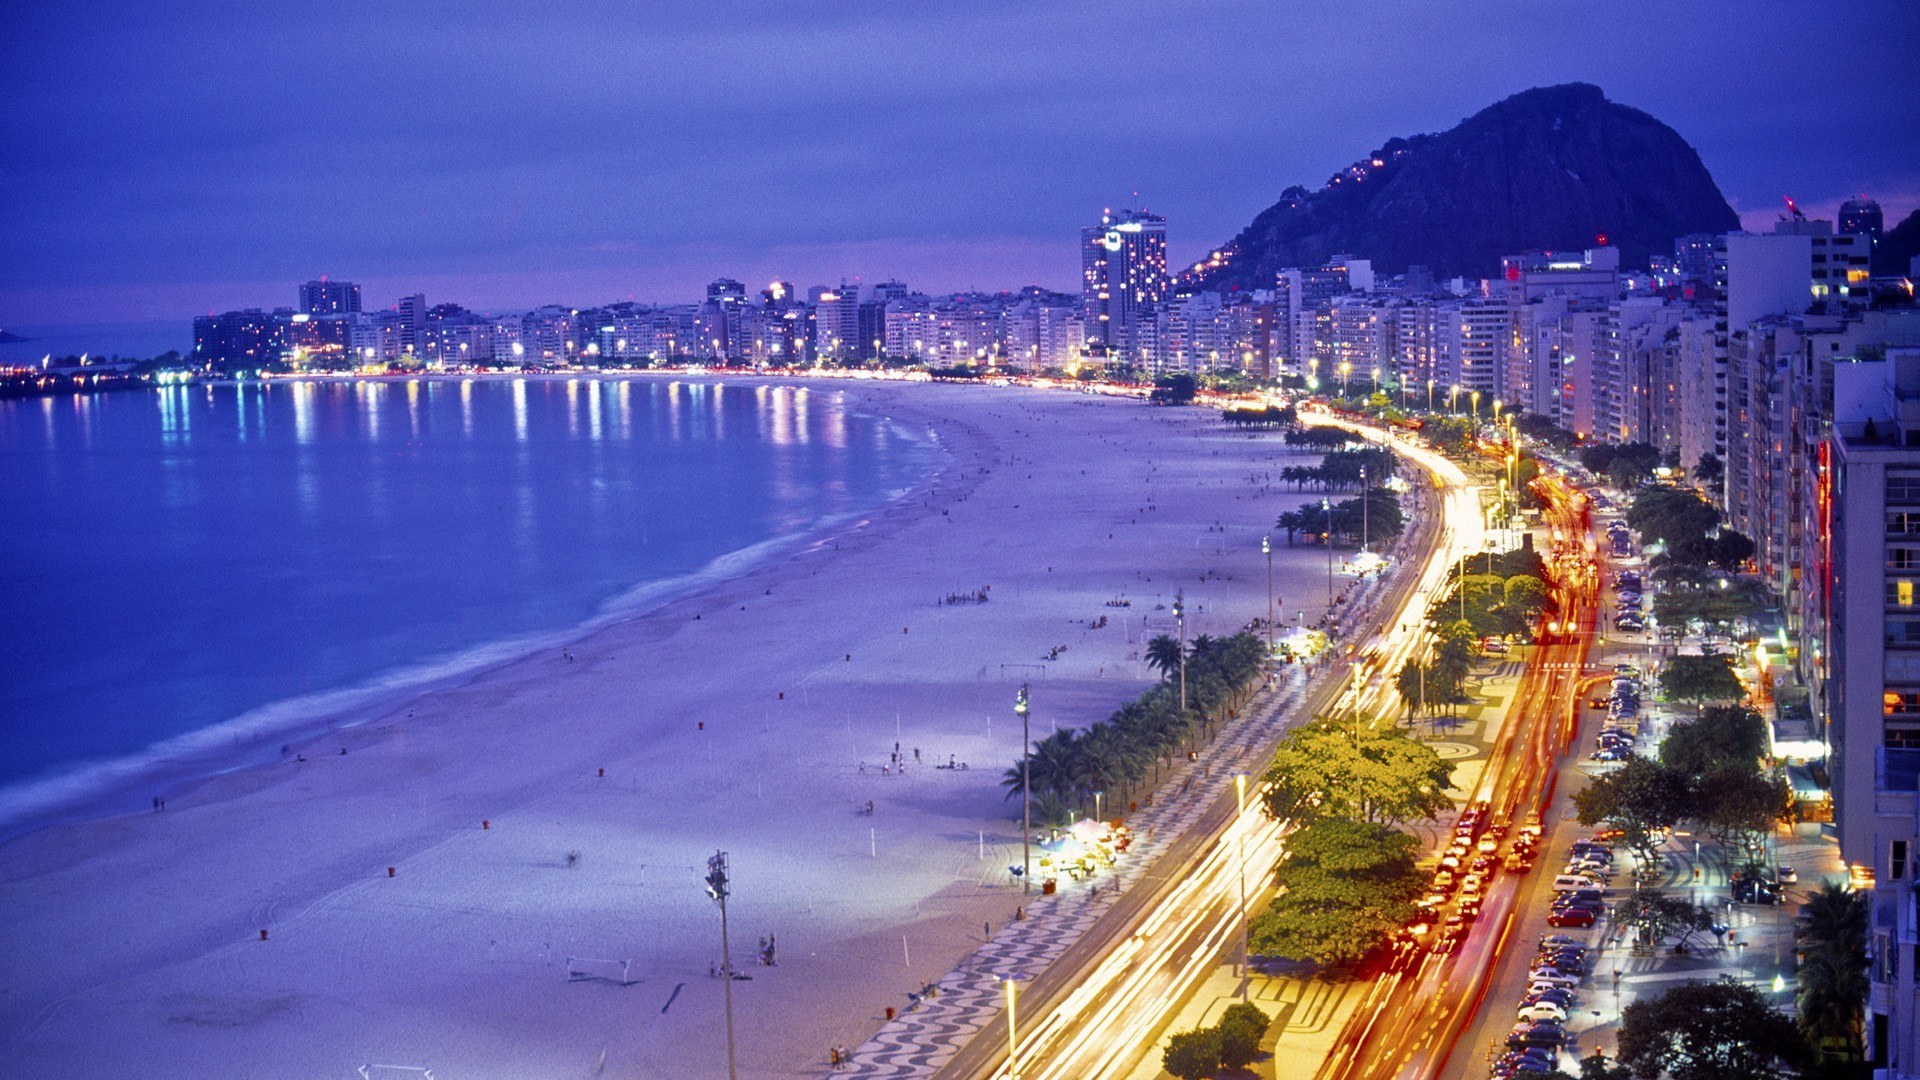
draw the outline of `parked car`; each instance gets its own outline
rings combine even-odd
[[[1522,1021],[1547,1021],[1564,1022],[1568,1016],[1566,1010],[1558,1005],[1547,1002],[1537,1002],[1520,1006],[1516,1018]]]

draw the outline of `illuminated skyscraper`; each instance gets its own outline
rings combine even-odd
[[[304,283],[300,288],[300,312],[311,315],[341,315],[361,312],[361,289],[356,283],[344,281],[332,281],[322,278]]]
[[[1141,210],[1104,211],[1100,224],[1082,229],[1082,254],[1084,319],[1090,348],[1116,355],[1117,359],[1136,361],[1132,354],[1141,327],[1152,324],[1155,310],[1169,294],[1164,218]]]

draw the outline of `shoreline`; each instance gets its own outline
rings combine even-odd
[[[938,430],[947,460],[908,495],[712,585],[580,638],[577,663],[536,655],[501,665],[350,730],[301,744],[306,761],[239,770],[191,784],[166,810],[66,823],[0,843],[6,945],[32,974],[0,1008],[0,1041],[11,1058],[70,1075],[116,1075],[132,1064],[75,1056],[110,1015],[173,1072],[331,1076],[349,1061],[421,1062],[467,1075],[510,1076],[584,1068],[602,1048],[630,1074],[700,1075],[718,1023],[718,990],[707,977],[718,919],[698,886],[698,866],[717,846],[734,856],[736,943],[777,931],[785,962],[742,985],[742,1076],[806,1075],[829,1042],[858,1042],[895,993],[945,969],[1017,902],[1003,869],[1019,839],[997,781],[1018,750],[1010,686],[1034,685],[1034,737],[1101,718],[1148,683],[1140,639],[1172,626],[1163,604],[1178,587],[1189,597],[1188,634],[1229,633],[1265,612],[1256,536],[1307,493],[1259,492],[1259,463],[1293,456],[1276,438],[1227,433],[1210,410],[1150,410],[1136,402],[1014,389],[847,383],[851,407]],[[1325,569],[1316,548],[1281,555],[1282,612],[1313,610]],[[637,981],[630,988],[568,981],[566,956],[632,959]],[[972,768],[875,776],[894,743]],[[941,595],[992,585],[991,604],[939,606]]]
[[[49,773],[0,786],[0,843],[58,824],[137,812],[148,796],[165,799],[211,778],[283,762],[295,751],[340,731],[376,722],[402,709],[409,700],[466,685],[493,672],[582,642],[604,630],[639,619],[827,539],[849,526],[854,528],[937,485],[952,465],[953,452],[937,436],[925,440],[937,457],[915,482],[863,510],[828,515],[797,529],[716,555],[698,568],[667,577],[642,580],[602,600],[595,613],[575,623],[480,641],[451,653],[412,659],[345,685],[261,703],[227,719],[172,735],[123,755],[74,761]],[[473,375],[381,376],[388,381],[460,381]],[[581,378],[580,374],[518,374],[508,376],[556,381]],[[675,375],[672,381],[725,382],[725,376]],[[325,376],[311,381],[347,381],[343,376]]]

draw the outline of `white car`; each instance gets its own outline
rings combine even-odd
[[[1527,1022],[1544,1021],[1564,1022],[1567,1017],[1566,1011],[1559,1006],[1550,1002],[1542,1001],[1522,1006],[1518,1011],[1518,1020]]]

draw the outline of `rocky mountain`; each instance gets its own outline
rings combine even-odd
[[[1580,250],[1604,240],[1622,249],[1623,266],[1644,266],[1649,255],[1671,253],[1674,237],[1694,232],[1725,232],[1740,224],[1695,150],[1668,126],[1640,111],[1607,100],[1599,87],[1579,83],[1527,90],[1494,104],[1443,133],[1393,139],[1332,177],[1316,192],[1292,186],[1227,245],[1183,275],[1183,284],[1211,287],[1271,287],[1277,269],[1314,266],[1342,252],[1373,261],[1376,272],[1400,273],[1410,265],[1427,265],[1437,277],[1488,276],[1498,271],[1500,257],[1529,250]]]
[[[1920,254],[1920,210],[1916,210],[1881,236],[1875,247],[1872,258],[1872,269],[1875,274],[1898,275],[1907,273],[1914,257]]]

